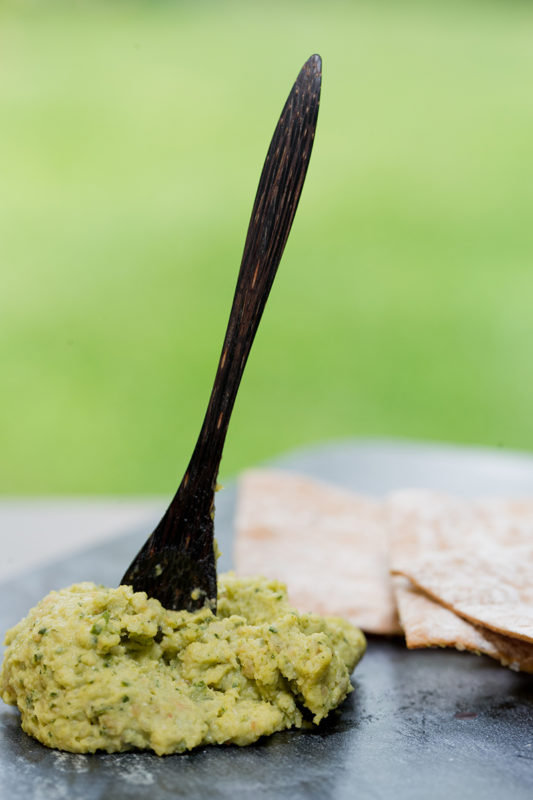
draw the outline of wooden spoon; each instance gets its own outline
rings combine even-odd
[[[129,567],[121,582],[158,599],[165,608],[195,610],[206,604],[216,611],[217,589],[216,560],[214,550],[214,491],[228,425],[242,375],[290,230],[302,189],[312,148],[319,106],[321,82],[321,58],[313,54],[304,65],[288,97],[272,139],[261,175],[249,225],[234,298],[221,355],[208,407],[196,445],[183,479],[165,514]]]

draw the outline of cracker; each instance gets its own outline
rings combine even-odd
[[[490,656],[511,669],[533,673],[533,645],[514,638],[501,635],[482,627],[472,624],[430,598],[403,576],[393,576],[393,586],[398,606],[401,623],[405,631],[407,647],[411,649],[431,647],[453,647],[457,649]]]
[[[387,502],[387,514],[390,536],[391,562],[392,566],[430,552],[465,548],[482,550],[490,543],[507,547],[532,544],[533,540],[533,500],[504,500],[496,499],[467,502],[434,491],[422,490],[406,490],[391,494]]]
[[[390,540],[391,570],[394,574],[406,576],[413,584],[395,578],[395,591],[408,646],[453,646],[487,654],[515,668],[531,671],[533,646],[533,557],[531,551],[533,536],[533,500],[489,500],[465,502],[435,492],[417,491],[396,492],[387,502],[387,512]]]
[[[387,545],[382,503],[302,476],[270,470],[252,470],[243,474],[239,481],[236,526],[235,561],[238,574],[259,574],[278,579],[287,584],[290,600],[297,608],[325,615],[341,615],[369,633],[392,634],[401,632],[388,572]]]
[[[437,552],[420,557],[394,571],[407,577],[428,595],[466,619],[499,633],[533,643],[533,558],[530,547],[507,548],[493,546],[482,552],[453,549],[447,552]]]

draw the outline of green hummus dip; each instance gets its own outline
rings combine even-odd
[[[365,636],[345,620],[298,613],[289,605],[284,584],[260,578],[242,579],[229,574],[220,577],[218,610],[216,617],[207,607],[195,613],[168,610],[142,592],[135,593],[127,586],[111,589],[84,582],[48,595],[16,626],[7,633],[5,657],[0,678],[0,693],[5,702],[19,706],[24,730],[47,746],[78,753],[150,749],[159,755],[185,751],[200,745],[230,743],[246,745],[265,735],[303,723],[302,712],[306,707],[317,724],[353,690],[348,676],[365,651]]]

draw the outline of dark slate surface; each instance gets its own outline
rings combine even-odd
[[[308,798],[314,800],[365,798],[533,798],[533,677],[502,668],[491,659],[452,651],[407,651],[401,641],[371,638],[366,656],[354,674],[355,693],[324,724],[311,732],[293,731],[274,735],[251,747],[202,748],[189,754],[160,758],[144,753],[86,756],[51,751],[25,736],[19,729],[18,712],[5,706],[0,710],[0,798],[46,800],[135,800],[148,797],[154,800],[183,797],[193,800],[237,798]],[[488,494],[523,495],[533,492],[533,459],[528,456],[451,447],[358,441],[308,449],[279,460],[277,465],[334,481],[357,490],[379,494],[398,487],[419,486],[439,488],[467,496]],[[4,630],[25,614],[28,608],[48,591],[84,579],[114,584],[148,532],[137,531],[0,586],[0,627]],[[223,551],[222,570],[231,566],[231,525],[236,491],[232,486],[218,496],[217,535]]]

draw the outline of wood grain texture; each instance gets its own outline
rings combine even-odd
[[[216,609],[217,590],[214,545],[214,496],[217,476],[230,418],[246,362],[288,238],[303,186],[313,145],[319,106],[321,83],[321,58],[313,54],[303,66],[285,104],[267,153],[253,207],[229,320],[210,400],[195,448],[182,482],[162,519],[120,581],[159,599],[166,608],[195,610],[207,602]]]

